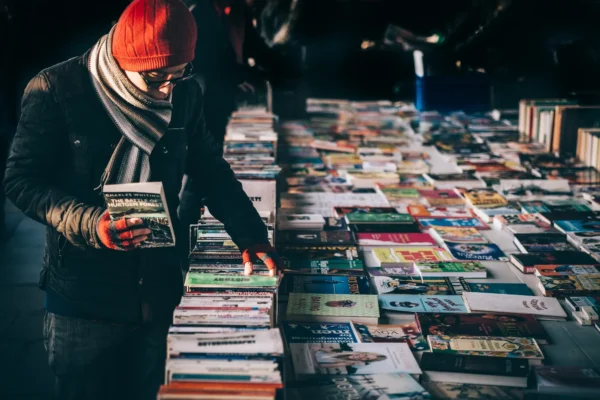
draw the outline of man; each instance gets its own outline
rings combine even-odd
[[[222,221],[243,254],[247,272],[251,273],[253,257],[261,257],[274,274],[276,256],[267,239],[266,228],[228,165],[222,158],[220,148],[205,128],[201,90],[191,76],[197,25],[181,0],[135,0],[125,10],[116,25],[85,54],[44,70],[30,81],[23,96],[21,115],[8,160],[4,183],[7,197],[27,215],[47,226],[46,246],[40,285],[46,292],[45,341],[50,363],[56,375],[56,396],[61,399],[153,399],[164,375],[166,336],[172,313],[182,294],[182,277],[176,250],[172,248],[137,249],[149,231],[138,218],[110,221],[101,193],[103,184],[152,181],[162,181],[171,215],[175,222],[182,176],[185,172],[199,183],[196,187],[213,214]],[[188,238],[183,233],[176,241],[184,245]]]

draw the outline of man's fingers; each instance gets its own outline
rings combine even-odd
[[[152,231],[150,229],[146,228],[142,228],[138,229],[134,229],[130,231],[132,234],[132,238],[134,238],[140,236],[146,236],[150,235]]]
[[[256,255],[262,260],[267,267],[268,270],[276,270],[277,268],[277,264],[275,260],[270,254],[271,253],[266,253],[258,252]]]
[[[244,265],[244,275],[251,275],[253,271],[253,263],[251,262],[246,262]]]
[[[144,223],[144,221],[140,218],[128,218],[126,219],[127,223],[127,227],[130,227],[138,225],[143,225]]]
[[[275,275],[277,271],[276,269],[270,269],[269,272],[269,276],[271,277],[275,276]]]
[[[144,241],[148,239],[148,236],[146,235],[140,235],[142,236],[137,236],[132,239],[132,242],[137,245]]]

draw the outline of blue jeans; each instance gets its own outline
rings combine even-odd
[[[44,318],[44,342],[49,358],[49,363],[55,374],[55,398],[62,400],[126,399],[154,400],[159,387],[163,381],[166,353],[166,338],[169,325],[165,323],[140,326],[117,324],[107,322],[67,317],[47,312]]]

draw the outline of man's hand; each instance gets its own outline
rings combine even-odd
[[[139,218],[122,218],[116,221],[111,220],[108,211],[105,211],[99,219],[96,229],[99,239],[105,247],[115,250],[132,250],[139,246],[141,242],[147,239],[151,231],[146,226],[143,220]]]
[[[255,92],[255,87],[251,84],[247,82],[244,82],[240,84],[239,83],[238,87],[242,92],[246,93],[250,93],[254,94]]]
[[[257,258],[263,261],[269,271],[269,276],[275,276],[277,269],[281,264],[280,257],[274,248],[268,244],[258,244],[250,247],[243,252],[242,255],[245,271],[244,270],[245,275],[250,275],[253,271],[253,259]]]

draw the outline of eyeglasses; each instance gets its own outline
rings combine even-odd
[[[139,73],[141,77],[149,88],[154,89],[160,88],[162,86],[168,84],[175,86],[177,84],[187,80],[191,79],[195,74],[192,63],[188,63],[180,77],[164,80],[154,80],[147,76],[145,72],[141,72]]]

